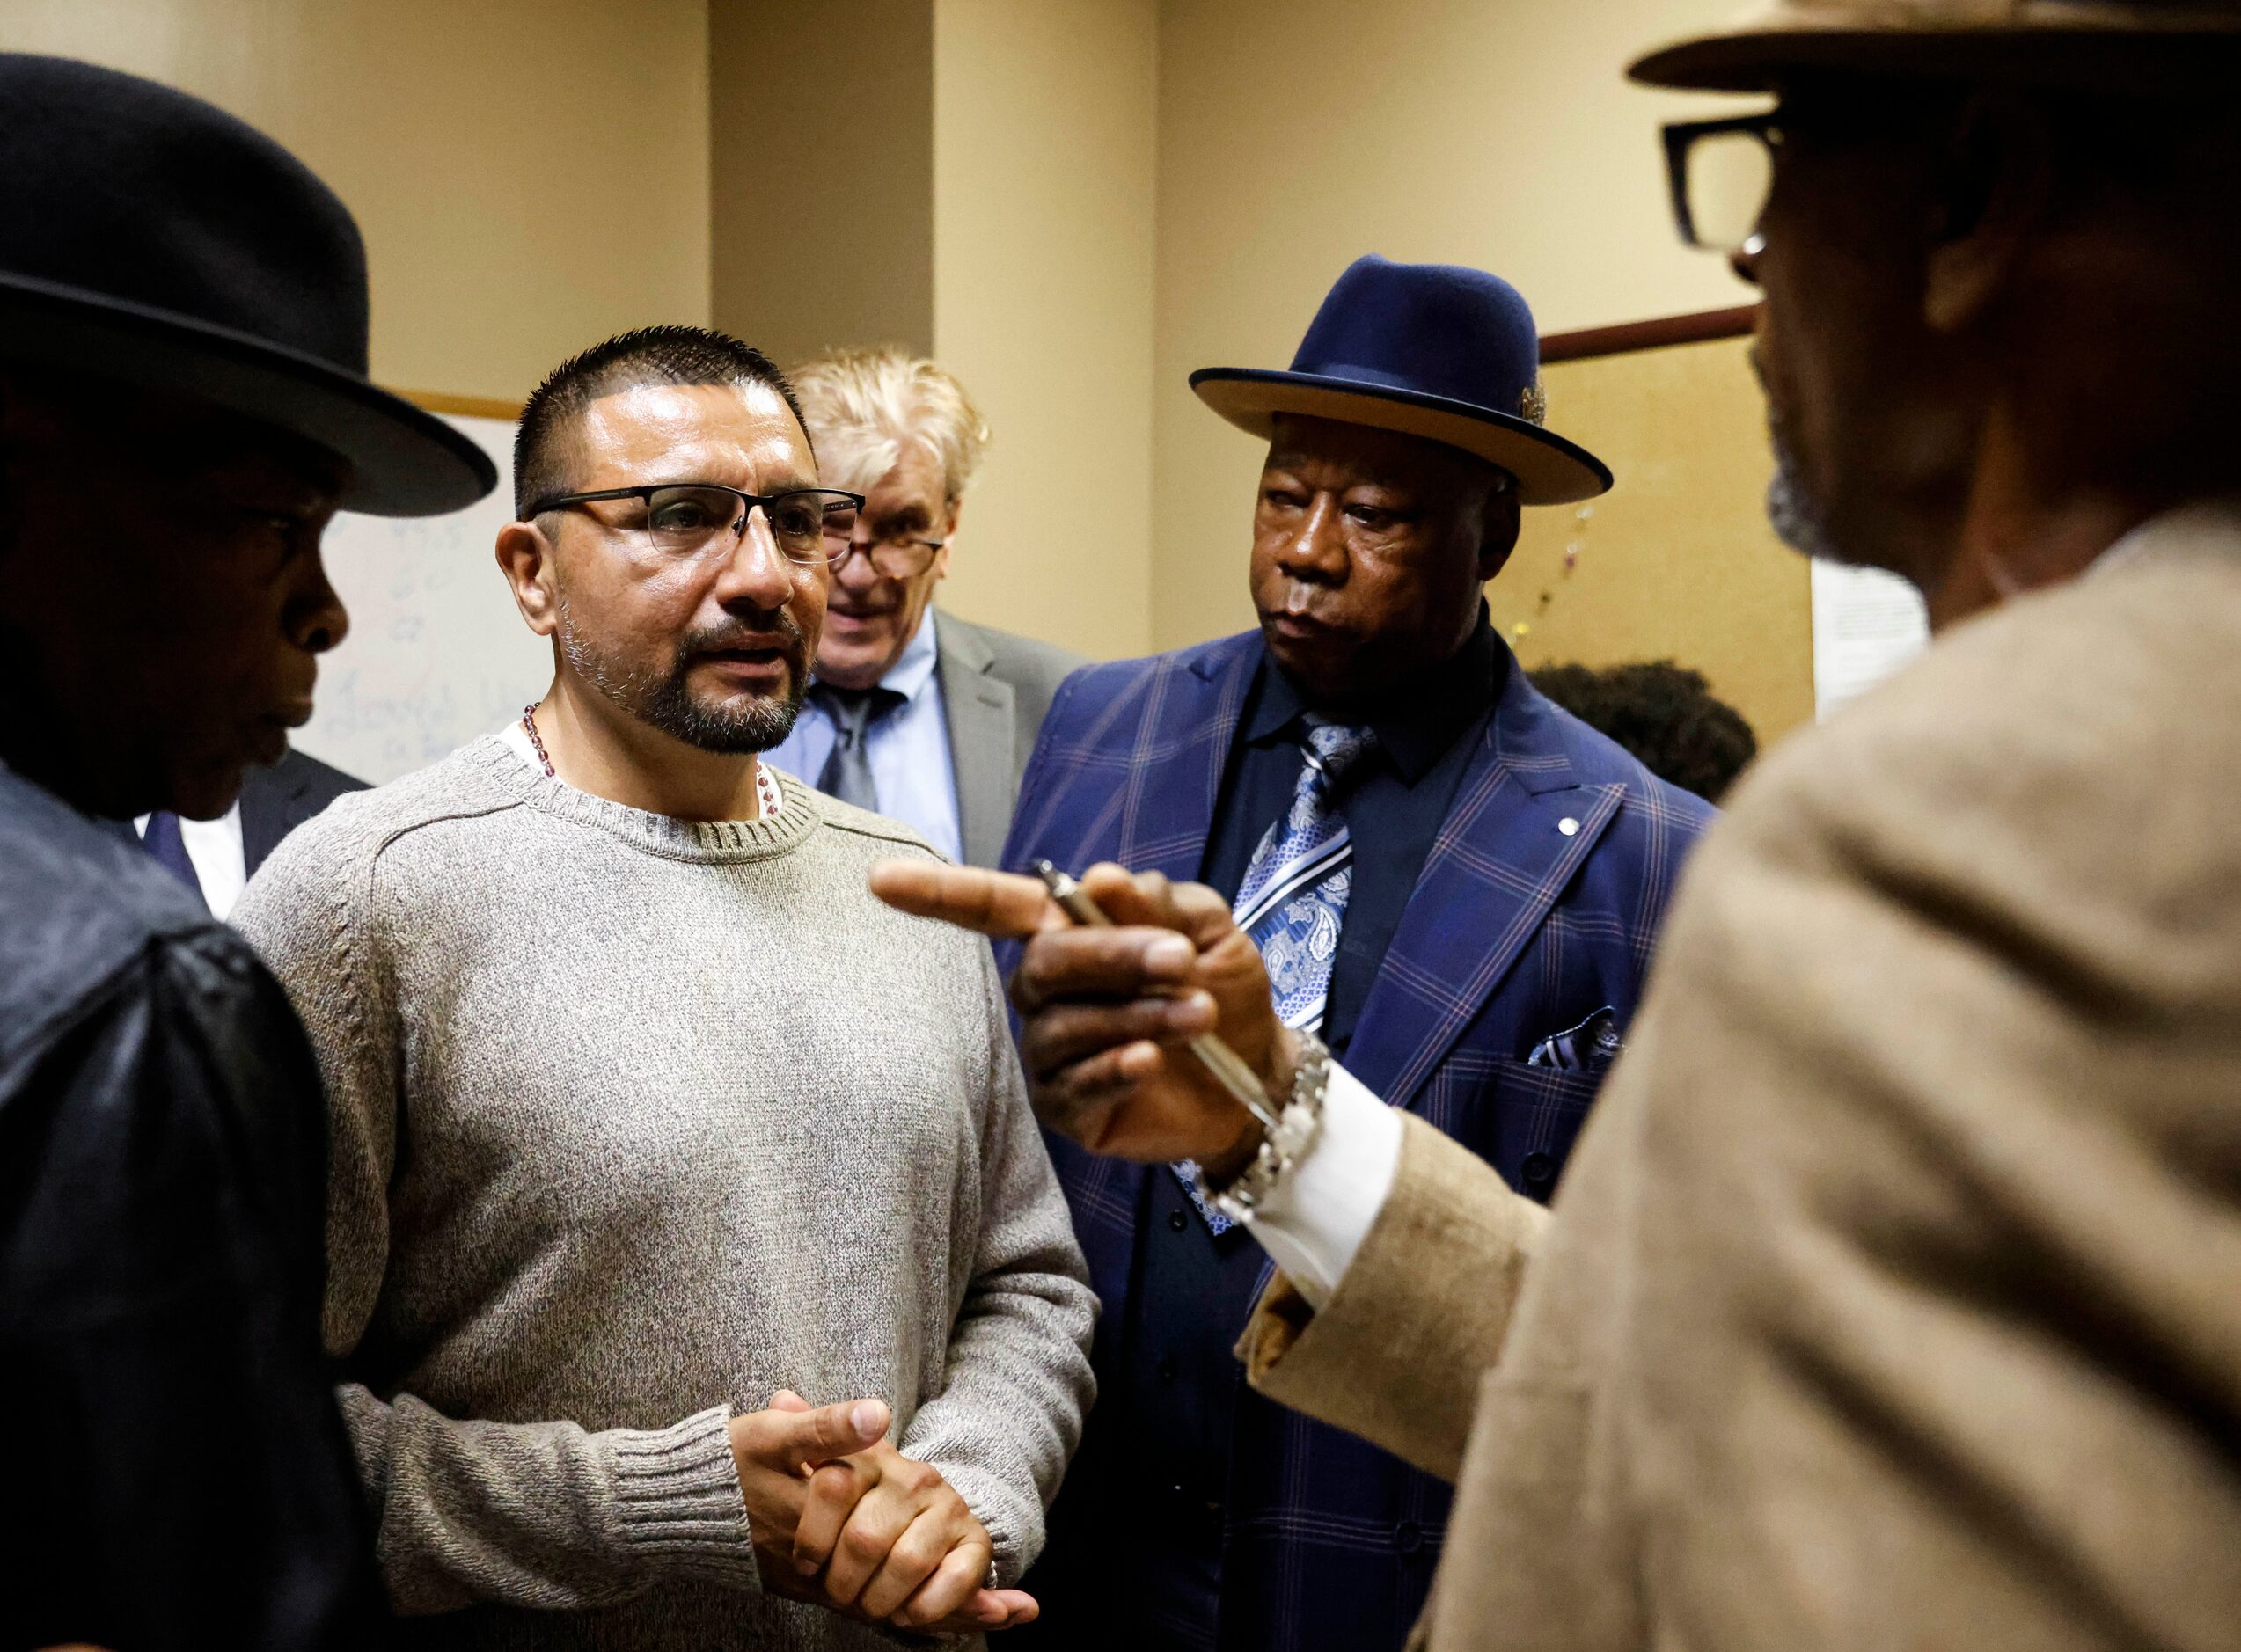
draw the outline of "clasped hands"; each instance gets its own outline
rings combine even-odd
[[[1298,1035],[1278,1021],[1261,954],[1233,921],[1228,903],[1213,889],[1102,863],[1080,875],[1080,886],[1114,925],[1109,928],[1075,927],[1037,879],[918,859],[880,860],[869,872],[870,890],[890,907],[995,936],[1026,940],[1009,991],[1022,1019],[1021,1056],[1036,1113],[1044,1123],[1095,1152],[1153,1165],[1192,1158],[1218,1186],[1248,1165],[1262,1137],[1259,1125],[1189,1050],[1189,1041],[1209,1031],[1221,1036],[1258,1076],[1277,1107],[1289,1100],[1302,1054]]]
[[[733,1416],[728,1427],[765,1589],[867,1621],[939,1635],[982,1634],[1033,1621],[1037,1604],[1023,1591],[985,1588],[993,1541],[961,1497],[931,1466],[906,1458],[884,1439],[890,1408],[876,1400],[812,1407],[796,1393],[780,1390],[765,1410]]]
[[[1116,927],[1075,928],[1038,880],[917,859],[880,861],[869,874],[873,894],[897,909],[997,936],[1028,940],[1010,991],[1022,1019],[1022,1060],[1039,1117],[1092,1151],[1153,1164],[1192,1158],[1218,1182],[1242,1169],[1259,1143],[1259,1125],[1187,1050],[1191,1038],[1217,1032],[1263,1079],[1273,1100],[1288,1099],[1300,1056],[1298,1038],[1277,1020],[1261,956],[1214,890],[1101,864],[1080,881]],[[730,1437],[765,1588],[862,1619],[926,1633],[970,1634],[1032,1622],[1038,1607],[1024,1591],[984,1587],[993,1548],[986,1531],[939,1473],[884,1443],[888,1407],[870,1400],[812,1408],[799,1395],[781,1391],[766,1410],[732,1418]]]

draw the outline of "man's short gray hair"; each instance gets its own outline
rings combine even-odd
[[[962,495],[979,463],[991,433],[961,383],[936,363],[893,346],[839,350],[801,365],[791,376],[827,485],[867,493],[897,462],[905,446],[916,443],[941,464],[946,500],[953,503]]]

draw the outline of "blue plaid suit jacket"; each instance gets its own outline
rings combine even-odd
[[[1624,1026],[1636,1005],[1659,924],[1687,852],[1714,812],[1542,697],[1514,663],[1360,1014],[1345,1064],[1368,1086],[1473,1148],[1525,1194],[1549,1195],[1600,1079],[1524,1063],[1534,1045],[1610,1005]],[[1399,1648],[1422,1607],[1442,1541],[1449,1488],[1360,1441],[1263,1401],[1241,1382],[1237,1382],[1230,1494],[1224,1505],[1222,1644],[1226,1652]],[[1002,864],[1019,870],[1044,857],[1071,871],[1103,859],[1183,880],[1197,876],[1241,706],[1263,649],[1249,633],[1167,655],[1088,668],[1067,679],[1051,706],[1028,771]],[[1044,1644],[1095,1646],[1099,1599],[1127,1587],[1100,1526],[1121,1517],[1104,1491],[1104,1430],[1095,1415],[1053,1516],[1049,1552],[1036,1577],[1047,1607]],[[1146,1169],[1092,1156],[1054,1137],[1050,1144],[1102,1305],[1095,1355],[1102,1383],[1120,1369]],[[1002,948],[999,961],[1008,976],[1017,949]]]

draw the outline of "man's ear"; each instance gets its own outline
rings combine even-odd
[[[1959,113],[1930,174],[1930,235],[1924,261],[1923,318],[1931,332],[1946,334],[1963,333],[1980,320],[2010,281],[2024,245],[2046,218],[2054,194],[2054,136],[2041,112],[2012,95],[1989,94],[1973,99]]]
[[[1516,548],[1521,528],[1520,508],[1515,480],[1505,475],[1490,489],[1483,507],[1479,576],[1482,583],[1490,581],[1499,574]]]
[[[501,528],[495,544],[496,559],[508,581],[524,618],[534,633],[549,638],[554,633],[559,625],[552,543],[534,522],[514,521]]]

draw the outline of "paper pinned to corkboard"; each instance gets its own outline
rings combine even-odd
[[[1816,720],[1824,722],[1841,706],[1898,672],[1922,653],[1930,641],[1926,613],[1920,595],[1904,579],[1886,572],[1816,559],[1811,567],[1811,590]]]

